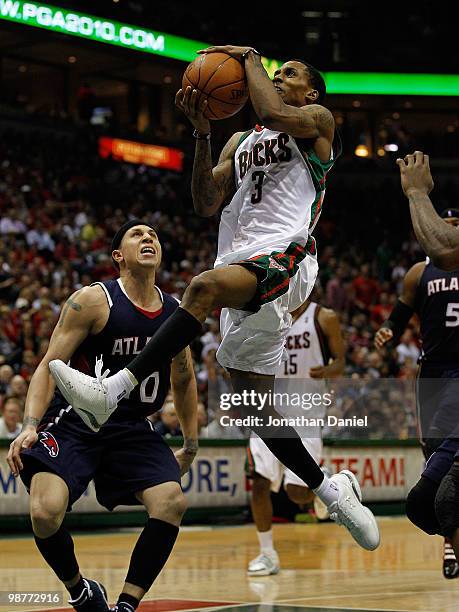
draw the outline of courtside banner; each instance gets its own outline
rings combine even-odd
[[[333,445],[324,447],[324,461],[332,473],[345,469],[353,471],[357,476],[361,485],[364,499],[369,502],[399,502],[405,500],[409,490],[417,482],[423,468],[423,457],[420,448],[395,443],[391,445],[380,446],[374,445],[365,446]],[[244,441],[224,441],[207,440],[203,441],[199,453],[188,474],[183,477],[182,486],[191,508],[220,508],[249,505],[245,474],[246,448]],[[0,449],[0,516],[27,515],[29,511],[29,497],[20,479],[15,479],[6,463],[7,447],[5,440]],[[73,512],[78,513],[107,512],[96,500],[93,482],[85,493],[74,505]],[[140,507],[120,506],[114,511],[138,511]]]
[[[99,137],[99,155],[104,158],[112,157],[115,160],[173,170],[181,173],[183,167],[183,152],[177,149],[168,147],[148,144],[122,139],[106,137]]]
[[[182,479],[182,486],[187,498],[189,507],[220,507],[243,506],[248,504],[244,467],[246,458],[246,450],[244,440],[237,445],[202,447],[189,472]],[[11,515],[26,515],[29,511],[29,497],[21,480],[14,477],[6,461],[8,448],[3,441],[0,450],[0,516]],[[107,512],[97,501],[93,481],[86,492],[73,506],[73,511],[82,513]],[[120,506],[114,511],[138,511],[140,506]]]
[[[420,447],[381,447],[375,446],[350,448],[337,446],[324,447],[324,462],[333,474],[346,468],[356,474],[361,487],[364,501],[373,502],[386,502],[404,501],[409,491],[419,478],[424,466],[424,460]]]

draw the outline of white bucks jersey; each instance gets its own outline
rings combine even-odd
[[[237,191],[229,204],[222,211],[219,232],[218,251],[215,267],[267,252],[284,251],[293,242],[305,247],[315,255],[315,242],[310,235],[319,217],[325,192],[326,175],[333,163],[333,159],[325,163],[318,158],[311,146],[302,141],[305,149],[300,149],[295,139],[289,134],[258,127],[242,136],[234,158],[234,171]]]
[[[309,372],[312,367],[327,365],[330,357],[328,345],[325,337],[319,325],[318,318],[320,307],[317,303],[311,302],[306,309],[293,324],[287,336],[285,346],[288,356],[287,361],[282,363],[276,376],[280,378],[292,378],[305,379],[310,377]]]

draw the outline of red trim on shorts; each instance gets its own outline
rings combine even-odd
[[[291,278],[289,273],[288,279],[287,277],[284,281],[270,290],[270,291],[260,296],[260,299],[263,300],[279,291],[289,284]],[[287,255],[284,253],[279,255],[285,256],[289,256],[289,265],[286,272],[290,272],[293,268],[295,263],[295,258],[299,251],[301,253],[303,249],[299,244],[295,249],[291,255]]]
[[[290,280],[290,276],[283,281],[283,282],[276,286],[268,292],[262,295],[261,295],[260,299],[263,300],[278,292],[279,291],[289,284]]]

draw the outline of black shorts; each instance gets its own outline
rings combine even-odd
[[[459,422],[459,368],[457,364],[447,363],[423,362],[420,367],[417,382],[417,403],[419,430],[421,440],[426,458],[430,456],[435,449],[439,447],[443,440],[453,435],[454,430]]]
[[[452,467],[454,461],[459,461],[459,437],[445,439],[437,450],[431,455],[422,474],[425,477],[439,484]]]
[[[66,482],[69,490],[69,511],[73,504],[86,490],[90,482],[94,479],[97,498],[100,504],[110,510],[119,505],[140,505],[134,494],[171,480],[180,484],[180,469],[173,453],[161,436],[155,431],[151,422],[147,419],[127,420],[120,422],[108,422],[96,433],[89,430],[72,409],[64,411],[59,421],[39,432],[38,440],[32,448],[22,451],[21,456],[24,468],[20,473],[23,482],[29,491],[32,476],[37,472],[48,471],[57,474]]]

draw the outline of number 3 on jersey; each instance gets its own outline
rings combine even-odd
[[[256,171],[252,173],[253,190],[251,196],[251,203],[256,204],[260,202],[262,198],[262,192],[263,184],[265,177],[265,172],[261,171]]]

